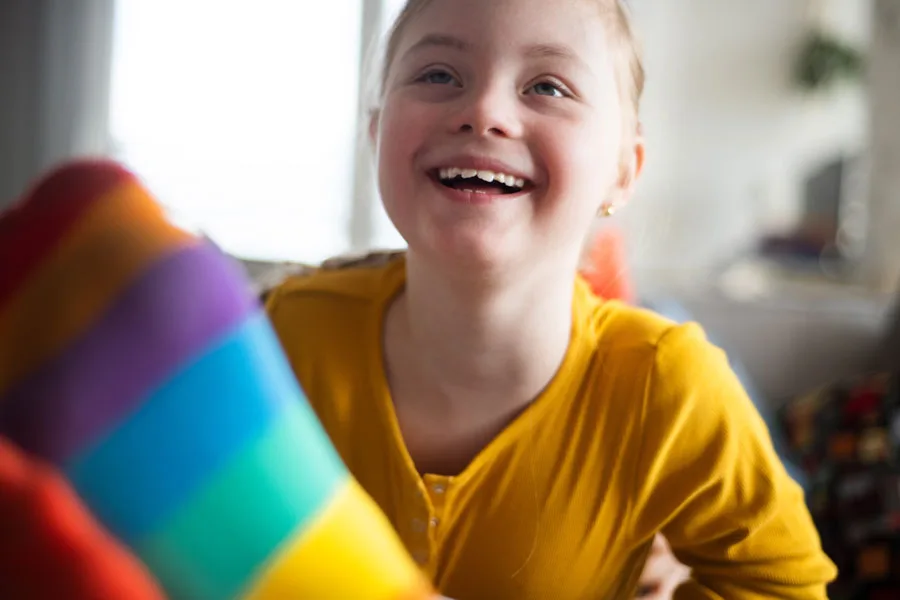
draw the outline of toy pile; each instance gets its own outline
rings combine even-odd
[[[875,374],[829,386],[788,403],[781,414],[791,446],[810,477],[808,503],[820,533],[824,547],[841,572],[828,596],[835,599],[883,600],[900,598],[900,377],[896,374]]]

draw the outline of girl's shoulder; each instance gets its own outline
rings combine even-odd
[[[589,304],[584,316],[583,336],[594,349],[594,356],[601,361],[610,369],[618,369],[636,374],[643,373],[670,381],[695,382],[699,372],[722,374],[730,370],[725,352],[708,339],[705,331],[698,323],[690,321],[678,323],[650,309],[631,305],[617,301],[598,300]]]
[[[580,286],[576,293],[576,317],[582,324],[582,331],[600,348],[618,352],[639,351],[654,353],[667,338],[682,331],[696,333],[700,328],[693,324],[679,324],[653,310],[618,300],[609,300],[598,297],[584,287]]]
[[[332,381],[348,373],[360,372],[364,364],[374,356],[373,345],[386,303],[403,279],[404,271],[396,253],[379,253],[358,257],[346,257],[330,260],[318,266],[298,266],[278,283],[263,292],[265,309],[273,328],[305,389],[314,390],[314,381],[321,381],[326,373],[332,373]]]
[[[384,272],[403,259],[404,253],[397,251],[380,251],[354,255],[343,255],[329,259],[318,265],[295,263],[285,263],[274,265],[251,276],[261,299],[266,302],[276,295],[281,297],[307,293],[331,293],[355,295],[366,295],[376,290]]]

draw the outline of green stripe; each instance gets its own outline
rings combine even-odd
[[[292,410],[261,439],[242,452],[203,488],[157,532],[136,545],[137,552],[163,585],[172,600],[231,600],[250,583],[258,571],[288,537],[315,519],[349,475],[308,405],[302,404]]]

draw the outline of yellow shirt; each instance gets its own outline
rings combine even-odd
[[[401,257],[384,267],[324,271],[288,280],[270,295],[267,308],[303,389],[349,469],[389,517],[410,552],[445,595],[460,600],[571,600],[632,598],[654,534],[662,530],[680,560],[693,568],[693,578],[675,597],[682,599],[826,598],[825,585],[836,571],[823,552],[799,487],[790,479],[773,449],[765,425],[731,371],[723,353],[707,342],[697,325],[676,326],[650,313],[594,297],[583,283],[576,283],[571,344],[559,372],[542,394],[456,477],[419,475],[403,443],[383,367],[382,332],[384,309],[405,283],[405,264]]]

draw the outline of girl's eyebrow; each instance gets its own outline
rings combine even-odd
[[[524,55],[529,58],[539,59],[544,58],[560,59],[574,63],[579,67],[587,71],[591,70],[588,64],[570,47],[566,45],[549,43],[550,44],[538,44],[530,46],[525,50]]]
[[[473,45],[459,38],[450,35],[434,34],[427,34],[408,50],[406,54],[411,54],[432,47],[443,47],[465,52],[470,50]]]
[[[561,58],[571,60],[580,60],[571,48],[562,44],[538,44],[528,47],[524,54],[529,57],[542,58]]]

